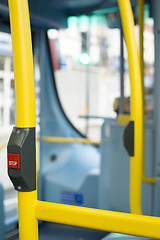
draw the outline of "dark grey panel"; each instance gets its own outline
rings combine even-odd
[[[29,0],[29,4],[31,16],[32,25],[38,26],[42,28],[58,28],[67,27],[67,18],[69,15],[90,14],[95,10],[98,10],[108,8],[117,7],[117,0]],[[5,20],[5,21],[9,22],[8,7],[8,1],[6,0],[0,0],[0,22]],[[136,4],[137,0],[132,0],[132,4]]]

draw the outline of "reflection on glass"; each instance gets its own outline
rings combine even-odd
[[[3,99],[3,95],[4,87],[3,80],[4,79],[0,78],[0,98]]]
[[[11,60],[11,71],[13,72],[14,71],[13,60],[12,58]]]
[[[3,107],[0,107],[0,125],[3,125]]]
[[[120,37],[120,33],[119,29],[109,29],[107,25],[104,17],[96,16],[89,17],[69,18],[69,28],[64,30],[60,30],[56,36],[49,34],[51,52],[52,56],[53,66],[57,66],[57,62],[59,68],[54,67],[58,94],[64,110],[66,114],[74,126],[82,133],[94,140],[100,140],[101,126],[105,117],[115,118],[116,114],[113,110],[113,104],[115,97],[120,95],[119,76]],[[81,59],[84,54],[89,58]],[[89,65],[83,65],[87,63]]]
[[[5,56],[2,56],[1,54],[0,59],[0,70],[4,70],[4,62]]]
[[[4,98],[3,94],[4,95],[3,93],[4,89],[4,85],[3,80],[4,79],[0,78],[0,125],[4,124],[3,123],[3,96]]]
[[[11,100],[10,111],[10,124],[13,125],[15,124],[15,99],[14,84],[14,79],[12,79],[10,83],[10,91],[11,95],[10,96]]]

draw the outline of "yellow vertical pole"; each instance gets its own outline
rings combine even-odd
[[[144,22],[144,13],[143,8],[144,4],[144,0],[138,0],[138,16],[139,32],[139,49],[140,63],[141,77],[142,91],[143,101],[143,105],[145,104],[144,97],[144,67],[143,50],[143,38]],[[142,169],[142,180],[146,178],[145,174],[143,173],[145,172],[144,169],[145,165],[144,167],[144,154],[145,154],[143,150],[143,154]],[[144,114],[144,107],[143,109],[143,116]],[[145,132],[142,133],[145,134]]]
[[[141,203],[141,187],[142,165],[144,153],[144,116],[143,111],[144,107],[143,100],[143,93],[141,81],[140,63],[139,58],[134,29],[134,21],[130,1],[128,0],[118,0],[119,6],[122,22],[125,39],[128,53],[129,69],[130,80],[131,86],[131,121],[134,121],[134,156],[130,158],[130,204],[131,212],[137,214],[142,214]]]
[[[28,0],[8,0],[9,4],[9,8],[11,28],[12,39],[13,53],[14,65],[15,85],[16,107],[16,124],[18,128],[34,127],[36,126],[35,113],[35,106],[34,83],[33,61],[32,50],[31,35],[29,15],[28,4]],[[19,232],[20,240],[34,240],[38,239],[38,222],[35,216],[35,204],[37,200],[37,190],[29,192],[18,192],[18,198],[19,220]]]

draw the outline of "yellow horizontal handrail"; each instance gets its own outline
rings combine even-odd
[[[100,142],[96,141],[88,140],[90,139],[78,138],[73,138],[57,137],[42,137],[41,140],[45,142],[56,143],[76,143],[89,144],[96,145],[100,145]]]
[[[144,182],[151,184],[155,184],[156,182],[156,178],[154,177],[147,177],[143,171],[142,176],[143,183]]]
[[[116,232],[121,233],[138,236],[145,237],[155,238],[160,239],[160,218],[140,215],[125,213],[114,212],[103,210],[93,209],[81,207],[72,206],[60,204],[37,201],[35,205],[35,215],[38,220],[53,222],[75,226],[100,230],[112,232]]]

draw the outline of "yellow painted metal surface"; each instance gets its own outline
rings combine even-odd
[[[17,127],[35,127],[36,123],[35,118],[35,106],[34,83],[33,62],[32,51],[31,36],[29,14],[28,8],[28,4],[27,0],[9,0],[9,8],[11,29],[13,52],[14,65],[15,83],[16,111],[16,123]],[[18,192],[18,198],[19,220],[19,232],[20,240],[34,240],[38,239],[38,222],[35,216],[34,206],[37,199],[37,191],[33,191],[31,192]]]
[[[28,5],[27,0],[20,0],[22,1],[14,0],[9,0],[9,5],[11,25],[12,43],[13,49],[14,71],[15,80],[16,102],[16,123],[18,127],[31,127],[35,126],[35,108],[34,85],[34,75],[33,68],[32,49],[29,18]]]
[[[134,235],[146,237],[150,237],[160,239],[160,219],[155,217],[150,217],[141,215],[115,212],[101,210],[85,208],[53,203],[48,203],[40,201],[36,202],[35,210],[37,219],[46,221],[59,223],[82,227],[108,231]]]
[[[121,125],[127,125],[130,120],[130,115],[128,114],[119,114],[117,117],[117,123]]]
[[[78,138],[73,138],[57,137],[42,137],[41,140],[45,142],[56,143],[78,143],[87,144],[98,145],[101,143],[97,141],[92,141],[88,139]]]
[[[142,87],[143,95],[143,102],[144,100],[144,65],[143,48],[143,37],[144,21],[144,8],[143,10],[144,4],[144,0],[139,0],[138,3],[138,15],[139,31],[139,41],[140,57],[141,74]],[[151,184],[155,184],[156,180],[156,178],[152,177],[147,177],[145,173],[145,163],[144,161],[145,157],[143,157],[142,168],[142,180],[147,183]]]
[[[156,178],[155,177],[151,178],[152,177],[147,177],[144,172],[143,170],[142,175],[142,180],[147,183],[150,184],[155,184],[156,182]]]
[[[134,23],[132,11],[131,6],[129,0],[118,0],[123,27],[124,35],[128,53],[129,68],[129,72],[131,87],[131,121],[134,121],[135,130],[134,133],[134,149],[135,153],[134,157],[131,157],[130,162],[130,207],[132,213],[140,214],[142,213],[141,206],[141,189],[142,169],[142,165],[144,154],[144,114],[143,93],[141,81],[140,63],[139,58],[134,29]]]
[[[37,198],[37,191],[33,191],[31,192],[18,192],[18,204],[19,222],[19,234],[20,240],[29,240],[27,239],[34,240],[38,240],[38,221],[35,216],[35,205]]]

